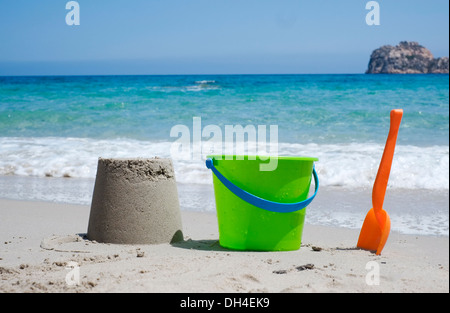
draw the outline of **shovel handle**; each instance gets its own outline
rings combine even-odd
[[[384,200],[388,182],[395,148],[397,139],[398,132],[403,114],[403,109],[395,109],[390,112],[390,128],[388,136],[383,154],[378,171],[373,188],[372,195],[372,204],[375,212],[379,212],[383,207]]]

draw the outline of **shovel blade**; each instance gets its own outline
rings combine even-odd
[[[374,251],[378,255],[380,255],[387,241],[390,231],[390,219],[387,213],[383,209],[377,217],[373,208],[367,214],[362,227],[361,230],[357,245],[357,247],[366,250]]]

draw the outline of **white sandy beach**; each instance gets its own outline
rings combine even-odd
[[[173,292],[193,293],[264,292],[276,293],[285,292],[361,292],[368,293],[409,292],[414,293],[449,292],[449,238],[445,236],[427,236],[405,235],[392,232],[381,257],[370,252],[355,249],[359,231],[345,228],[305,225],[302,246],[299,251],[279,252],[252,252],[232,251],[219,247],[216,215],[210,213],[182,212],[184,242],[175,244],[143,245],[116,245],[95,243],[82,238],[87,229],[90,207],[46,202],[31,202],[11,200],[0,200],[0,292],[150,292],[154,293]],[[373,269],[366,264],[379,266],[379,284],[373,284]],[[79,284],[74,284],[71,265],[77,265],[80,274]],[[66,282],[66,276],[73,279]]]

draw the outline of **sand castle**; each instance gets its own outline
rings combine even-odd
[[[98,163],[97,174],[94,188],[87,235],[89,239],[104,243],[131,244],[155,244],[175,242],[183,240],[182,227],[177,188],[171,159],[154,158],[150,159],[107,159],[99,158]]]

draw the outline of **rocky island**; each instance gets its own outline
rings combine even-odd
[[[449,74],[449,57],[434,58],[433,54],[426,48],[415,42],[402,41],[396,46],[385,45],[373,51],[371,56],[366,74],[438,74]]]

